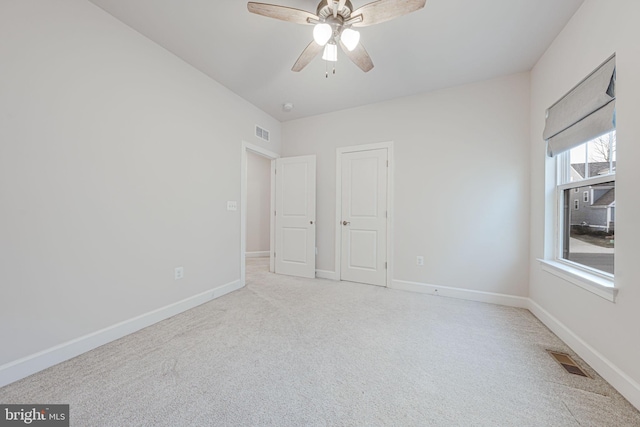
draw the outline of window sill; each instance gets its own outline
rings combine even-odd
[[[554,275],[609,301],[615,302],[618,291],[614,286],[613,281],[564,264],[556,261],[538,259],[541,265],[542,270]]]

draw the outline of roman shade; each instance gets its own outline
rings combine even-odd
[[[542,136],[547,143],[547,152],[550,157],[568,150],[608,132],[615,128],[615,86],[616,74],[615,55],[610,58],[547,110],[546,125]]]

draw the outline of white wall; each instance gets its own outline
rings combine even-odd
[[[247,150],[247,222],[246,229],[247,235],[246,252],[264,252],[270,250],[270,213],[271,191],[271,160]]]
[[[530,295],[534,302],[547,311],[584,350],[581,355],[635,404],[640,408],[640,328],[640,263],[640,228],[638,224],[640,201],[637,186],[640,181],[640,120],[640,26],[636,23],[640,12],[640,2],[625,0],[599,1],[587,0],[551,46],[532,71],[531,136],[532,204],[531,225]],[[617,55],[617,148],[616,215],[615,285],[620,289],[616,303],[612,303],[541,270],[537,259],[552,252],[554,177],[553,160],[545,158],[545,145],[542,139],[545,110],[615,51]]]
[[[261,145],[253,136],[255,123],[272,130],[269,150],[279,152],[280,123],[85,0],[22,0],[0,2],[0,240],[0,270],[2,274],[0,305],[0,365],[46,349],[206,291],[240,279],[240,213],[225,210],[227,200],[240,200],[240,165],[242,140]],[[173,268],[183,265],[186,278],[174,282]]]
[[[525,73],[479,83],[283,123],[283,156],[317,154],[317,266],[319,270],[334,271],[336,148],[367,143],[393,141],[395,158],[394,251],[395,279],[527,297],[529,214],[529,74]],[[416,255],[425,256],[425,266],[416,266]]]

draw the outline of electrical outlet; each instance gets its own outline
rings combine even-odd
[[[230,211],[237,211],[237,202],[235,201],[228,201],[227,204],[227,210]]]
[[[417,256],[416,261],[416,265],[421,266],[425,265],[424,264],[424,257],[422,256]]]
[[[176,267],[174,270],[174,279],[177,280],[182,279],[184,276],[184,268],[182,267]]]

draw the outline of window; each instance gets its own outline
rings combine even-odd
[[[588,290],[614,302],[617,291],[613,285],[614,260],[616,157],[616,58],[614,54],[576,85],[565,95],[547,109],[543,137],[547,145],[547,155],[556,159],[556,212],[553,233],[546,236],[554,239],[554,254],[546,253],[543,262],[562,277]]]
[[[612,277],[614,270],[615,202],[616,134],[614,130],[606,134],[577,146],[572,149],[557,156],[558,170],[557,190],[559,210],[557,260],[579,268]],[[583,204],[570,194],[583,193]]]

